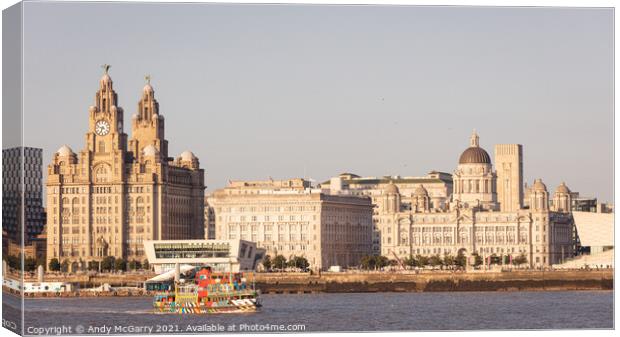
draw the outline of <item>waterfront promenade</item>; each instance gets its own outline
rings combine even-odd
[[[433,292],[456,291],[545,291],[568,290],[613,290],[613,269],[603,269],[601,270],[535,270],[467,272],[441,271],[366,272],[317,273],[262,273],[248,274],[249,282],[255,282],[257,288],[263,293],[281,294],[302,293],[343,293],[366,292]],[[46,275],[44,280],[50,282],[59,281],[72,283],[80,290],[58,294],[37,294],[31,296],[60,296],[64,297],[83,296],[150,296],[151,294],[141,289],[142,283],[156,274],[150,273],[140,274],[114,274]],[[115,291],[103,292],[86,291],[87,288],[98,287],[106,283],[117,289]],[[34,277],[26,277],[25,282],[36,282]]]

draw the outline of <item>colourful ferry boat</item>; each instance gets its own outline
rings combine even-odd
[[[182,279],[172,285],[174,289],[155,292],[153,303],[155,313],[198,314],[227,313],[254,312],[261,306],[258,298],[258,294],[253,285],[249,287],[243,273],[213,273],[209,267],[200,267],[195,270],[194,278]]]

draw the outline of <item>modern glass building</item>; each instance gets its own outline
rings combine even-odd
[[[216,271],[236,272],[245,271],[253,271],[265,255],[265,249],[257,248],[256,243],[243,240],[159,240],[157,241],[145,241],[144,246],[145,253],[150,265],[154,266],[156,273],[162,273],[174,269],[176,263],[185,265],[200,266],[207,265],[212,267]]]

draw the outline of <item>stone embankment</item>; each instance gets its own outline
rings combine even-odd
[[[255,283],[257,288],[264,294],[319,293],[382,292],[423,292],[456,291],[546,291],[569,290],[613,290],[613,269],[605,270],[537,271],[483,272],[450,272],[446,271],[398,272],[324,273],[320,274],[298,273],[256,273],[253,278],[248,273],[249,283]],[[46,276],[46,281],[60,281],[73,283],[81,290],[59,293],[47,293],[29,294],[28,297],[100,297],[123,296],[153,296],[150,292],[144,291],[141,287],[144,281],[153,276],[152,274],[132,275],[82,275],[64,276],[60,277]],[[91,291],[86,288],[99,286],[106,283],[118,289],[110,291]],[[3,291],[14,292],[5,287]],[[36,281],[27,277],[25,281]]]
[[[264,293],[335,293],[358,292],[422,292],[455,291],[541,291],[564,290],[613,290],[613,270],[591,271],[523,271],[501,272],[473,272],[467,273],[457,272],[385,273],[324,273],[320,275],[296,274],[256,274],[256,286]]]

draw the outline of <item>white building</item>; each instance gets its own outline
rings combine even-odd
[[[333,265],[348,266],[358,266],[362,257],[372,253],[372,215],[373,207],[370,198],[363,196],[332,194],[325,193],[319,189],[311,188],[309,180],[299,179],[255,181],[232,181],[226,188],[215,191],[208,201],[215,211],[217,239],[234,239],[251,240],[266,249],[271,258],[281,254],[288,260],[294,256],[306,258],[313,269],[326,269]]]
[[[159,240],[157,241],[145,241],[144,246],[144,250],[150,265],[154,266],[155,272],[162,273],[174,269],[177,263],[186,265],[199,266],[208,265],[215,271],[229,271],[233,272],[248,271],[253,271],[265,255],[265,250],[258,248],[255,243],[243,240]]]

